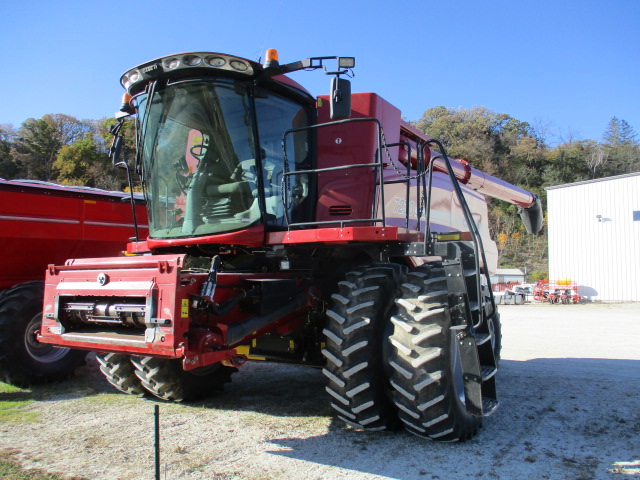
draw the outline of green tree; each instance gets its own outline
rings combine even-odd
[[[15,137],[15,130],[11,124],[2,124],[0,127],[0,178],[10,179],[15,177],[19,169],[13,157],[13,141]]]
[[[27,178],[49,181],[54,180],[53,165],[61,148],[82,138],[86,133],[90,131],[90,127],[86,122],[82,122],[71,116],[60,114],[50,114],[38,119],[28,119],[21,126],[16,141],[16,154],[15,158],[22,166],[21,174]]]
[[[535,137],[529,124],[505,114],[498,114],[484,107],[475,107],[471,109],[454,109],[438,106],[426,111],[414,125],[432,138],[440,140],[447,148],[449,156],[463,158],[479,169],[513,183],[539,187],[541,171],[544,167],[545,157],[541,142]]]
[[[53,165],[53,169],[56,174],[56,180],[60,183],[70,185],[84,185],[93,187],[97,187],[93,172],[93,165],[104,168],[107,159],[105,154],[99,151],[97,146],[91,133],[87,133],[84,138],[80,139],[69,145],[62,146]]]
[[[603,176],[607,176],[633,172],[640,170],[640,146],[637,139],[637,135],[633,128],[627,121],[613,117],[610,121],[603,136],[605,152],[609,161],[607,164],[607,168],[603,169]]]
[[[16,151],[19,156],[18,158],[23,168],[22,175],[27,178],[48,181],[52,180],[52,166],[56,156],[61,146],[62,146],[58,138],[54,122],[46,117],[39,119],[29,119],[24,122],[19,131],[16,143]]]
[[[593,141],[573,141],[558,146],[548,152],[547,157],[547,164],[544,170],[543,175],[544,185],[549,186],[585,180],[592,178],[591,172],[585,160],[592,148]]]

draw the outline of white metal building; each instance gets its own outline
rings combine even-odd
[[[612,301],[640,301],[640,173],[624,175],[551,187],[547,188],[548,208],[549,277],[552,282],[561,279],[570,279],[578,284],[578,293],[593,300]]]
[[[495,272],[490,278],[492,284],[499,283],[520,283],[524,282],[526,274],[519,269],[502,269],[498,268]]]

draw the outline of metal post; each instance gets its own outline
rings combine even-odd
[[[155,453],[155,480],[161,480],[160,473],[160,437],[159,414],[159,407],[156,403],[154,406],[154,419],[155,441],[154,445]]]

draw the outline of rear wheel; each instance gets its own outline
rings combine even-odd
[[[393,349],[388,361],[392,369],[391,384],[394,390],[393,399],[399,409],[399,416],[408,431],[419,436],[445,441],[462,441],[473,437],[482,423],[480,418],[470,414],[466,411],[463,374],[456,330],[452,330],[448,301],[448,291],[443,269],[438,266],[423,266],[408,274],[402,288],[402,297],[396,301],[397,309],[391,320],[394,325],[393,333],[389,339]]]
[[[84,363],[87,352],[56,347],[38,342],[35,336],[41,327],[44,286],[43,282],[37,281],[16,285],[0,294],[0,381],[23,387],[31,385],[64,379],[72,375],[75,369]]]
[[[188,371],[183,370],[181,359],[164,359],[153,357],[138,357],[132,356],[131,361],[135,368],[135,373],[144,388],[157,397],[167,401],[179,402],[195,400],[208,397],[218,392],[222,391],[224,383],[230,382],[231,375],[237,369],[217,364]]]
[[[100,365],[100,370],[109,382],[116,388],[124,393],[132,395],[141,396],[145,394],[145,390],[135,373],[135,369],[130,360],[130,357],[127,355],[111,353],[105,354],[97,354],[96,357]]]
[[[345,280],[338,283],[339,291],[332,296],[332,305],[327,314],[327,325],[324,332],[327,338],[326,348],[322,351],[328,362],[323,372],[329,380],[326,389],[331,396],[331,405],[340,419],[357,429],[381,430],[394,428],[398,423],[396,409],[391,399],[383,357],[385,327],[388,323],[389,314],[405,267],[389,263],[378,263],[361,267],[347,274]]]

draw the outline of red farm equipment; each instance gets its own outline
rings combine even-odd
[[[119,117],[134,116],[138,132],[136,160],[128,167],[137,172],[144,188],[149,218],[149,237],[128,245],[129,257],[80,259],[48,267],[41,341],[56,345],[97,351],[102,372],[115,387],[128,394],[151,394],[168,401],[196,399],[218,390],[248,360],[284,362],[323,368],[328,396],[338,417],[358,429],[389,429],[401,425],[416,435],[442,440],[469,439],[497,405],[495,382],[501,343],[499,319],[488,278],[497,261],[497,249],[489,237],[485,194],[516,204],[529,231],[538,232],[543,217],[537,196],[472,168],[467,162],[448,158],[442,145],[402,121],[399,110],[374,93],[351,94],[350,82],[343,78],[356,63],[352,57],[317,57],[281,66],[271,50],[264,65],[231,55],[201,52],[172,55],[148,62],[126,72],[120,80],[127,92]],[[331,95],[315,98],[285,73],[320,68],[332,76]],[[117,163],[121,141],[116,127],[112,155]]]
[[[36,335],[41,325],[45,270],[48,264],[64,262],[69,257],[95,255],[119,255],[133,233],[132,208],[129,194],[82,187],[69,187],[48,183],[24,180],[0,181],[0,249],[3,255],[2,270],[0,276],[0,381],[22,386],[63,378],[70,375],[76,367],[83,362],[87,352],[54,347],[36,341]],[[141,197],[136,200],[139,218],[146,224],[146,214]],[[140,227],[145,236],[147,232],[145,225]]]
[[[569,280],[558,280],[557,282],[543,281],[538,282],[534,289],[534,300],[541,302],[548,302],[554,304],[570,304],[579,303],[582,301],[582,297],[578,293],[578,289],[576,283]]]

